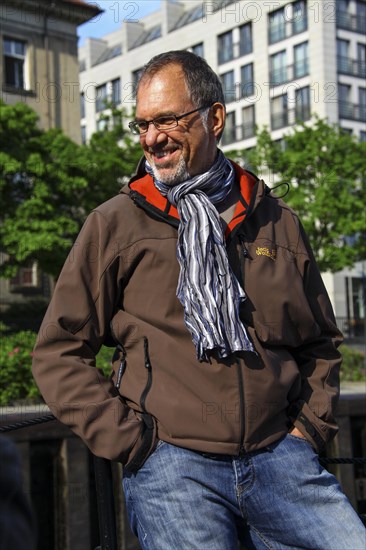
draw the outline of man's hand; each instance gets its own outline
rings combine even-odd
[[[306,439],[306,438],[298,428],[294,427],[288,432],[292,435]]]

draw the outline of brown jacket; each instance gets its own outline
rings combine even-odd
[[[158,438],[179,446],[208,453],[238,454],[262,448],[282,437],[294,423],[318,450],[336,433],[334,409],[338,396],[340,356],[336,349],[341,340],[326,291],[298,218],[283,201],[271,195],[263,182],[236,166],[242,197],[227,231],[227,248],[231,266],[248,295],[240,313],[258,354],[244,352],[226,360],[211,359],[210,363],[198,362],[190,335],[184,323],[182,307],[176,296],[179,268],[176,256],[178,213],[157,190],[140,164],[138,173],[118,195],[94,210],[88,218],[66,261],[39,333],[34,355],[33,372],[44,398],[56,416],[78,434],[95,454],[138,468],[153,449]],[[111,345],[112,341],[116,347],[111,378],[107,379],[95,367],[95,357],[103,343]]]

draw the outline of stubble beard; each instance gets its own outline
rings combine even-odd
[[[191,178],[188,168],[183,156],[181,156],[176,166],[171,168],[169,171],[162,170],[161,172],[152,162],[151,167],[153,172],[154,178],[167,185],[172,186],[176,185],[185,181]]]

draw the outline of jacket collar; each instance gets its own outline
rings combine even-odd
[[[179,224],[179,216],[176,208],[170,204],[166,197],[162,196],[153,183],[153,179],[145,170],[144,156],[138,164],[136,172],[132,177],[127,185],[121,189],[121,193],[126,193],[138,205],[157,217],[177,227]],[[255,175],[250,172],[245,170],[238,165],[234,161],[230,160],[235,170],[236,178],[240,185],[241,195],[240,199],[236,205],[233,217],[226,230],[226,237],[254,210],[261,199],[268,191],[263,181],[258,179]]]

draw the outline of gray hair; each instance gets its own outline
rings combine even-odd
[[[191,52],[184,50],[176,50],[155,55],[143,68],[137,86],[137,94],[141,81],[147,77],[151,77],[164,68],[169,64],[175,64],[181,67],[184,75],[190,98],[195,106],[198,107],[205,105],[210,106],[215,102],[219,102],[225,106],[225,100],[222,85],[220,79],[204,59]]]

